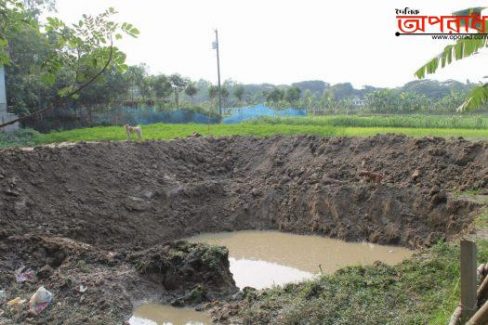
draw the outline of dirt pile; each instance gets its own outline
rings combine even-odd
[[[243,138],[189,138],[166,142],[81,144],[60,148],[40,147],[30,151],[11,149],[0,152],[0,236],[29,233],[58,235],[89,243],[102,248],[137,247],[146,248],[159,243],[206,231],[270,228],[294,232],[313,232],[350,240],[366,240],[410,246],[422,245],[459,232],[470,220],[469,213],[474,206],[449,196],[450,192],[471,188],[485,189],[488,183],[487,144],[436,138],[413,139],[399,136],[379,136],[368,139],[303,137]],[[375,182],[361,175],[364,170],[381,176],[381,182]]]
[[[228,252],[225,248],[182,242],[168,243],[145,250],[135,252],[102,250],[88,244],[61,237],[49,237],[33,235],[11,236],[0,242],[0,286],[8,301],[17,297],[28,300],[40,285],[48,288],[54,295],[53,303],[47,310],[37,315],[30,313],[26,302],[17,310],[1,304],[0,324],[8,323],[57,324],[116,324],[130,317],[134,304],[145,299],[151,299],[176,305],[185,304],[196,304],[224,297],[237,291],[229,269]],[[32,270],[33,276],[26,281],[18,282],[16,275],[22,267],[26,270]]]
[[[10,149],[0,151],[0,289],[6,289],[9,297],[28,297],[41,284],[54,292],[57,301],[50,312],[40,318],[31,318],[32,322],[60,320],[75,324],[88,317],[105,323],[128,318],[134,301],[150,297],[178,305],[199,302],[234,292],[235,287],[229,271],[226,251],[184,243],[160,244],[201,232],[224,231],[247,229],[276,229],[298,233],[316,233],[349,240],[364,240],[415,247],[453,236],[467,228],[477,206],[453,195],[458,191],[475,189],[482,192],[488,189],[488,144],[436,138],[413,139],[400,136],[380,136],[369,138],[323,138],[310,136],[260,138],[239,137],[219,138],[193,137],[166,142],[127,143],[123,142],[80,144],[58,148]],[[38,282],[17,284],[14,271],[21,266],[28,266],[37,272]],[[29,314],[6,314],[2,317],[24,323]]]

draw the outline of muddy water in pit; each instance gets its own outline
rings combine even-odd
[[[129,322],[132,325],[196,325],[211,324],[211,318],[205,313],[196,311],[191,308],[178,308],[170,306],[155,304],[146,304],[139,307],[135,310],[134,315]]]
[[[378,245],[367,243],[351,243],[319,236],[310,236],[290,234],[273,231],[241,231],[228,233],[204,234],[186,239],[192,242],[201,242],[216,245],[226,246],[229,250],[230,269],[239,288],[249,286],[260,289],[311,278],[320,271],[320,266],[324,273],[331,273],[343,267],[351,265],[362,265],[371,264],[375,261],[381,261],[391,265],[396,264],[411,256],[413,251],[399,247]]]
[[[321,270],[325,273],[331,273],[343,267],[351,265],[368,265],[378,260],[391,265],[396,264],[411,256],[413,251],[399,247],[378,245],[367,243],[351,243],[319,236],[309,236],[290,234],[273,231],[241,231],[235,232],[204,234],[185,239],[192,242],[201,242],[215,245],[226,246],[229,250],[230,269],[233,274],[237,286],[241,288],[249,286],[259,289],[310,279]],[[154,305],[144,305],[135,311],[135,319],[140,322],[130,322],[135,325],[174,324],[210,324],[205,313],[200,313],[191,309]]]

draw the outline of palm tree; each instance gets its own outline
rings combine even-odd
[[[427,74],[434,74],[439,68],[443,68],[453,62],[453,57],[455,61],[477,54],[479,50],[488,46],[488,39],[484,38],[474,39],[470,39],[458,39],[455,44],[446,46],[442,52],[433,58],[415,72],[415,75],[420,79],[424,78]],[[488,83],[485,83],[472,89],[468,97],[461,106],[459,106],[458,111],[466,111],[476,109],[488,101]],[[475,8],[469,8],[452,14],[458,16],[480,15],[484,8],[480,7]],[[464,20],[462,23],[465,24]]]

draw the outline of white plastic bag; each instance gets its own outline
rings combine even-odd
[[[34,293],[34,294],[31,298],[29,303],[30,311],[36,315],[40,313],[49,306],[49,305],[52,301],[53,297],[53,294],[42,286]]]

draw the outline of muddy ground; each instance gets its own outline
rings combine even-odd
[[[18,312],[10,310],[0,299],[1,323],[59,323],[82,324],[88,317],[92,323],[121,323],[130,316],[133,304],[145,298],[181,304],[193,304],[231,294],[236,290],[228,269],[227,251],[202,245],[169,242],[201,232],[226,231],[246,229],[275,229],[297,233],[313,233],[349,240],[401,245],[412,248],[429,245],[441,239],[448,239],[468,229],[477,204],[460,199],[455,193],[468,190],[486,191],[488,184],[488,144],[455,139],[428,138],[414,139],[401,136],[379,136],[368,138],[322,138],[313,136],[277,137],[266,138],[239,137],[217,138],[192,137],[165,142],[128,143],[124,142],[84,143],[57,148],[9,149],[0,151],[0,289],[5,291],[7,301],[16,297],[27,298],[42,284],[56,296],[53,304],[39,316],[29,315],[25,307]],[[22,266],[35,270],[36,278],[34,283],[15,283],[15,270]],[[80,293],[80,284],[89,289]]]

